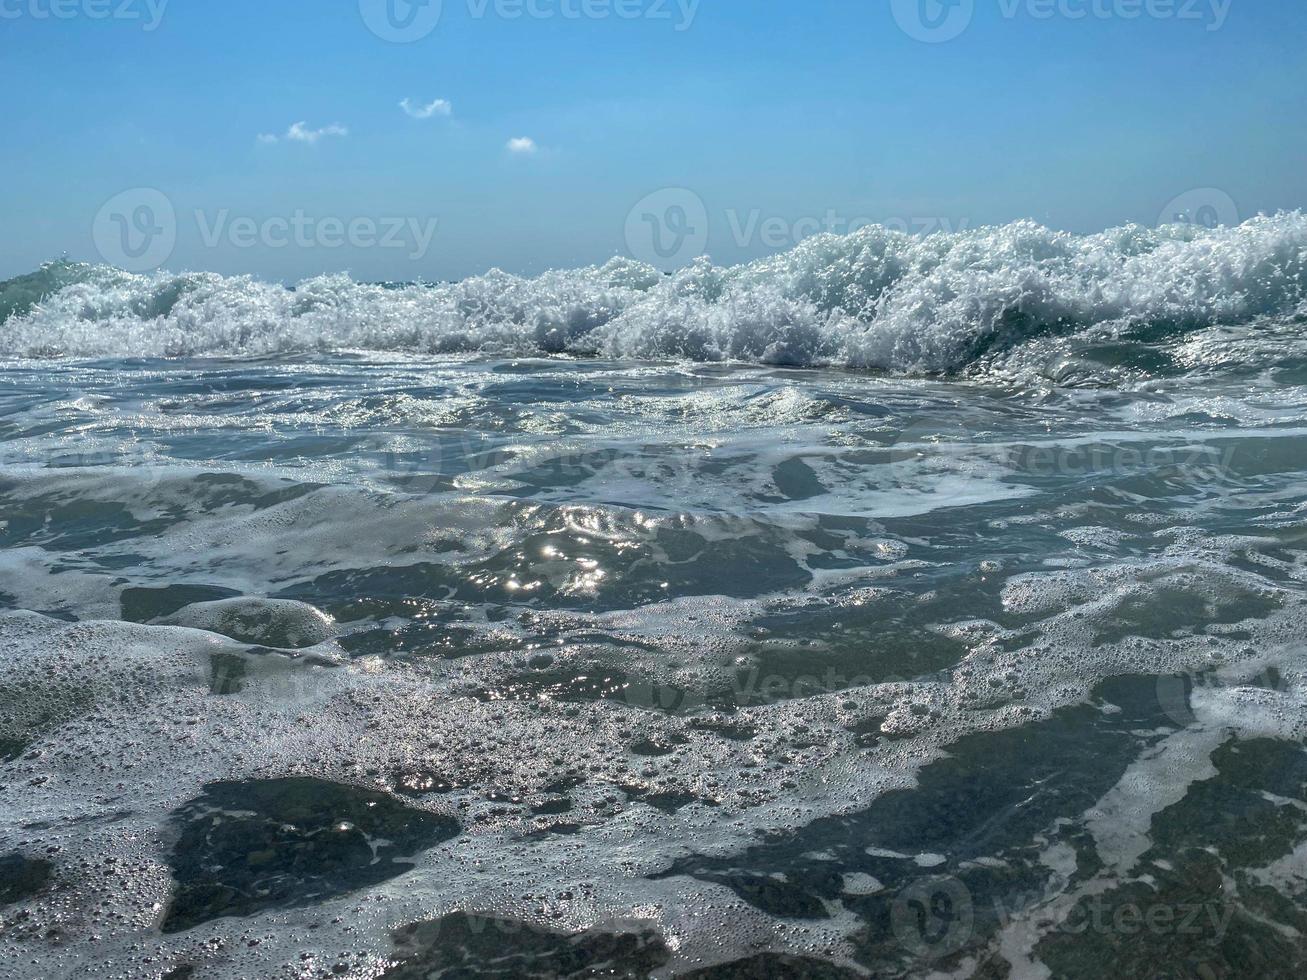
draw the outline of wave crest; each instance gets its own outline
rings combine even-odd
[[[355,282],[345,275],[320,276],[290,288],[249,278],[202,273],[131,275],[106,267],[58,263],[0,285],[0,352],[13,357],[161,357],[263,355],[333,349],[522,355],[549,353],[874,368],[907,373],[954,372],[1025,341],[1120,321],[1182,330],[1299,310],[1307,293],[1307,214],[1291,211],[1213,230],[1181,225],[1150,229],[1132,225],[1089,236],[1058,232],[1031,222],[920,237],[872,226],[847,236],[818,235],[786,253],[731,268],[701,260],[669,277],[630,259],[525,278],[497,271],[452,284],[391,286]]]

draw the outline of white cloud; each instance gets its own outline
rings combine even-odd
[[[312,130],[308,129],[302,120],[292,125],[287,132],[286,138],[290,140],[305,142],[312,144],[317,142],[324,137],[333,136],[344,137],[348,135],[348,128],[338,123],[334,123],[320,129]]]
[[[437,99],[426,105],[416,105],[408,98],[404,98],[399,104],[402,110],[412,118],[424,120],[436,116],[449,117],[452,113],[452,104],[446,99]]]
[[[534,140],[528,137],[516,137],[509,140],[506,146],[507,150],[511,153],[519,155],[530,155],[537,152],[538,147]]]
[[[305,121],[299,121],[290,126],[283,138],[287,140],[315,144],[325,137],[344,137],[348,135],[348,128],[338,123],[334,123],[319,129],[309,129]],[[273,143],[278,141],[279,137],[269,134],[260,134],[259,141],[267,143]]]

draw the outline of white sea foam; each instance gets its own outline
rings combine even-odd
[[[1247,376],[1218,325],[1174,334],[1205,373],[1120,389],[1016,392],[990,385],[769,368],[375,356],[135,365],[44,361],[10,365],[0,477],[0,606],[0,650],[0,849],[50,861],[55,885],[4,911],[0,978],[75,975],[155,978],[178,966],[216,977],[324,974],[348,959],[352,976],[377,976],[394,954],[391,930],[459,908],[570,929],[634,918],[660,931],[678,957],[668,973],[768,949],[847,960],[864,922],[855,907],[900,886],[892,875],[833,864],[829,918],[791,919],[752,905],[716,880],[663,874],[688,853],[749,863],[746,849],[824,818],[852,814],[913,779],[962,736],[1030,725],[1061,709],[1091,736],[1132,703],[1083,704],[1104,678],[1147,675],[1161,713],[1119,748],[1120,779],[1058,813],[1088,831],[1074,849],[1056,826],[1039,858],[1060,898],[1037,906],[1037,918],[1146,865],[1155,816],[1209,776],[1213,732],[1301,739],[1304,731],[1303,381],[1274,345],[1294,342],[1284,320]],[[176,890],[169,867],[178,811],[215,781],[303,776],[386,790],[411,774],[446,786],[399,802],[461,821],[463,834],[416,856],[409,874],[305,907],[272,908],[163,935],[157,928]],[[920,881],[966,870],[934,836],[892,851]],[[133,290],[147,281],[83,268],[84,279],[11,327],[32,332],[74,291]],[[310,292],[194,276],[225,303],[298,303]],[[386,291],[338,282],[341,297],[431,304],[470,285]],[[1038,971],[1039,928],[996,939],[1017,970]],[[144,291],[138,328],[176,322],[184,303]],[[1301,856],[1254,871],[1285,888],[1303,879]],[[1087,737],[1084,767],[1048,781],[1093,784],[1100,743]],[[668,294],[688,281],[655,278],[612,295]],[[329,321],[309,308],[270,325],[305,330]],[[973,864],[1000,870],[1016,851],[998,845]],[[1095,850],[1103,869],[1082,888],[1078,860]],[[541,283],[500,279],[519,304]],[[687,801],[664,809],[649,794]]]
[[[0,286],[0,314],[15,309],[0,334],[0,353],[12,356],[143,356],[254,355],[330,349],[515,354],[565,353],[873,368],[902,372],[958,371],[986,354],[1038,337],[1109,325],[1156,324],[1184,329],[1297,311],[1307,295],[1307,214],[1295,212],[1255,218],[1237,227],[1211,230],[1179,225],[1154,230],[1133,225],[1083,237],[1027,222],[918,238],[875,226],[847,236],[820,235],[781,255],[727,269],[702,260],[670,277],[626,259],[527,279],[496,271],[455,284],[392,287],[357,283],[342,274],[311,279],[292,289],[248,278],[199,273],[134,276],[103,267],[48,266],[35,276]]]

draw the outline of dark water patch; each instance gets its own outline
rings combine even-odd
[[[586,365],[568,360],[562,364],[536,363],[528,365],[529,377],[523,380],[497,381],[486,385],[484,390],[490,399],[498,404],[517,405],[552,404],[567,406],[569,410],[574,410],[580,401],[611,402],[614,392],[614,386],[610,379],[602,377],[595,382],[584,376]],[[646,395],[652,386],[641,383],[622,386]],[[550,369],[566,372],[562,376],[547,373]],[[664,390],[673,391],[685,390],[668,385]],[[508,373],[506,368],[496,367],[496,373]]]
[[[566,821],[562,822],[550,823],[526,835],[531,838],[538,838],[552,836],[574,836],[578,834],[584,829],[584,824]]]
[[[887,592],[836,605],[822,605],[759,617],[750,623],[756,640],[747,650],[757,667],[744,685],[750,705],[932,675],[956,665],[969,652],[966,644],[933,628],[931,624],[945,624],[962,619],[991,619],[1001,613],[1001,576],[994,576],[987,589],[979,576],[964,576],[953,570],[947,577],[930,579],[921,593]],[[781,687],[779,694],[765,694],[766,687]]]
[[[260,358],[249,358],[234,369],[232,359],[216,358],[208,361],[196,358],[185,362],[195,371],[178,371],[177,361],[145,361],[140,365],[148,370],[163,368],[170,372],[164,381],[150,378],[151,391],[157,386],[168,398],[160,402],[160,410],[187,413],[202,411],[214,405],[215,401],[238,408],[248,408],[259,396],[271,393],[311,391],[317,395],[325,390],[349,387],[349,379],[327,371],[279,371]],[[293,356],[275,358],[281,365],[295,363]],[[216,400],[211,396],[230,393],[231,398]],[[121,369],[125,365],[110,362],[106,367]],[[316,368],[318,364],[308,363],[307,367]]]
[[[49,882],[53,866],[44,860],[32,859],[16,853],[0,856],[0,908],[27,900],[37,895]]]
[[[727,540],[711,540],[685,527],[658,527],[652,541],[610,541],[595,535],[544,533],[524,536],[520,544],[466,570],[457,597],[470,601],[493,601],[508,605],[546,605],[550,607],[602,611],[633,608],[666,601],[669,596],[722,596],[748,598],[801,588],[810,582],[812,574],[800,566],[759,527],[752,534],[736,529]]]
[[[0,763],[7,763],[20,757],[30,743],[14,738],[0,736]]]
[[[131,501],[97,499],[74,489],[56,489],[34,496],[23,496],[13,482],[0,482],[0,505],[8,517],[3,536],[8,545],[36,544],[69,552],[89,549],[139,538],[152,538],[171,528],[188,523],[196,517],[235,506],[259,510],[302,496],[318,488],[314,485],[295,484],[270,492],[255,482],[230,474],[204,474],[185,480],[170,480],[166,492],[128,482],[125,492],[141,492],[141,498]],[[97,466],[108,473],[130,472],[134,459],[91,459],[73,454],[61,461],[67,467]],[[142,510],[157,515],[143,520],[135,515]]]
[[[221,917],[249,915],[262,910],[310,905],[394,878],[412,869],[412,863],[402,860],[459,834],[457,821],[405,806],[386,794],[311,778],[288,778],[262,781],[214,783],[199,798],[176,811],[170,819],[180,835],[169,859],[177,886],[163,926],[164,932],[179,932]]]
[[[672,754],[678,746],[685,745],[687,740],[682,736],[674,734],[664,734],[638,740],[631,745],[631,752],[637,756],[650,757],[660,757]]]
[[[338,638],[339,645],[354,657],[378,656],[392,658],[417,658],[436,657],[444,659],[458,659],[503,648],[503,644],[479,639],[477,631],[465,626],[455,626],[440,622],[421,622],[394,629],[380,628],[363,630]]]
[[[1280,476],[1300,477],[1303,467],[1302,462],[1307,456],[1307,437],[1287,434],[1269,438],[1239,438],[1238,431],[1231,433],[1231,439],[1213,441],[1208,445],[1219,454],[1220,472],[1226,479],[1251,481]]]
[[[782,496],[780,501],[800,501],[816,498],[829,493],[829,489],[823,485],[815,472],[801,458],[787,460],[773,468],[772,475],[774,484]]]
[[[859,980],[864,974],[824,960],[778,953],[764,953],[714,966],[677,974],[677,980]]]
[[[672,957],[660,935],[649,927],[618,925],[611,931],[598,928],[575,934],[554,931],[525,921],[456,912],[441,919],[410,925],[394,933],[396,965],[381,975],[388,980],[430,980],[435,977],[462,978],[537,978],[541,980],[564,980],[606,977],[644,978],[667,963]]]
[[[229,508],[246,508],[257,511],[271,508],[284,503],[300,499],[322,488],[322,484],[296,482],[286,479],[279,481],[282,485],[269,491],[264,485],[238,475],[229,473],[204,473],[192,477],[183,485],[187,495],[186,508],[204,514],[212,513]]]
[[[1290,853],[1307,838],[1307,751],[1300,743],[1260,740],[1227,742],[1211,758],[1218,774],[1191,787],[1184,798],[1153,817],[1150,835],[1154,844],[1142,857],[1138,870],[1149,875],[1078,903],[1063,923],[1039,944],[1036,952],[1058,977],[1094,979],[1102,976],[1299,978],[1307,975],[1307,895],[1273,887],[1254,873]]]
[[[1113,612],[1110,628],[1099,629],[1094,637],[1096,643],[1113,643],[1130,636],[1165,639],[1205,633],[1208,626],[1237,624],[1246,620],[1264,619],[1282,607],[1282,601],[1273,595],[1228,587],[1218,600],[1202,591],[1164,584],[1148,588],[1146,592],[1130,596],[1120,603]]]
[[[120,571],[146,565],[150,559],[143,555],[129,553],[116,555],[99,555],[91,554],[85,555],[85,559],[92,567],[113,571]]]
[[[757,735],[757,729],[751,726],[735,720],[728,715],[715,716],[709,715],[696,717],[689,721],[689,726],[696,731],[707,732],[729,741],[738,742],[745,742],[752,741]]]
[[[573,789],[585,784],[587,780],[585,776],[574,773],[563,777],[543,787],[543,793],[560,795],[568,793]]]
[[[296,585],[275,594],[274,598],[303,601],[325,609],[344,622],[357,618],[350,609],[361,606],[371,610],[378,610],[387,606],[406,609],[413,601],[454,599],[459,585],[459,576],[454,568],[425,561],[409,565],[337,570],[319,576],[309,582]]]
[[[1120,342],[1098,341],[1091,347],[1077,345],[1077,354],[1093,365],[1106,368],[1121,368],[1155,377],[1166,377],[1181,373],[1181,369],[1175,358],[1165,350],[1144,345],[1138,337]],[[1164,329],[1150,338],[1155,342],[1174,337],[1184,331],[1175,329]],[[1067,385],[1073,380],[1061,372],[1057,379],[1060,384]],[[1096,371],[1092,377],[1102,377]]]
[[[821,649],[775,645],[749,647],[755,665],[730,669],[722,680],[696,690],[628,671],[613,660],[601,658],[561,662],[543,656],[531,660],[534,669],[516,672],[491,687],[473,689],[470,695],[484,701],[528,701],[545,699],[573,704],[604,699],[637,710],[689,717],[691,726],[732,741],[751,741],[757,734],[753,726],[731,719],[741,709],[831,694],[889,680],[909,679],[896,674],[879,678],[862,672],[866,663],[823,656]],[[936,637],[941,670],[960,661],[966,647],[945,637]],[[664,737],[661,741],[642,740],[631,746],[634,755],[650,757],[669,754],[676,747]],[[912,674],[910,663],[898,665]]]
[[[917,788],[887,793],[866,810],[816,821],[798,831],[775,835],[736,858],[688,857],[660,877],[687,875],[725,885],[748,903],[779,917],[827,919],[838,901],[863,922],[853,937],[858,961],[872,970],[895,972],[936,962],[955,966],[966,951],[982,948],[1011,911],[1025,907],[1044,893],[1052,872],[1039,858],[1052,840],[1067,844],[1077,856],[1078,876],[1092,873],[1098,864],[1090,837],[1076,820],[1111,788],[1143,750],[1177,727],[1157,698],[1158,678],[1124,677],[1102,683],[1091,702],[1062,709],[1046,720],[1013,730],[967,736],[949,748],[947,756],[922,770]]]
[[[865,748],[871,748],[880,743],[881,739],[887,737],[882,730],[882,725],[888,718],[884,715],[876,715],[846,726],[854,736],[858,744]]]
[[[125,589],[120,596],[122,618],[127,622],[144,623],[170,615],[189,605],[240,596],[238,591],[222,587],[203,585],[180,584],[160,587],[136,587]]]
[[[507,609],[536,608],[608,611],[633,608],[666,601],[669,596],[726,596],[743,599],[800,588],[810,583],[811,575],[782,550],[758,536],[737,536],[729,542],[710,542],[698,536],[687,558],[669,563],[652,559],[648,546],[630,547],[591,537],[580,543],[568,535],[538,534],[525,536],[518,545],[482,562],[457,566],[418,561],[410,565],[334,571],[278,593],[275,598],[297,599],[328,610],[343,622],[351,619],[346,607],[357,602],[402,604],[414,599],[454,602]],[[668,532],[659,531],[658,544]]]
[[[375,656],[400,659],[437,657],[454,660],[483,653],[500,651],[524,641],[498,635],[488,636],[469,625],[472,619],[468,604],[445,600],[443,594],[453,590],[452,585],[436,587],[443,595],[434,598],[395,593],[394,587],[404,588],[404,581],[380,579],[384,592],[353,597],[334,595],[328,598],[324,608],[340,623],[346,624],[346,632],[336,640],[339,645],[354,657]],[[514,611],[501,607],[489,605],[480,607],[487,622],[500,622],[510,618]],[[282,594],[284,598],[310,594],[313,590],[294,589]],[[420,573],[424,585],[432,582],[424,573]],[[395,625],[394,620],[402,620],[404,625]],[[447,550],[456,550],[452,543]]]
[[[618,786],[630,801],[644,803],[664,813],[673,814],[690,805],[698,803],[713,807],[720,806],[717,802],[689,791],[634,783],[629,783]]]
[[[750,645],[745,652],[754,662],[754,668],[737,672],[734,689],[736,706],[749,707],[836,693],[883,683],[915,680],[936,675],[958,664],[966,656],[967,646],[954,639],[920,628],[900,632],[890,625],[874,641],[859,647],[856,636],[850,636],[833,647],[808,642],[792,643],[777,641]]]
[[[10,497],[11,488],[0,484],[0,504],[7,516],[2,538],[8,546],[38,545],[68,551],[88,549],[134,538],[160,534],[175,522],[161,518],[140,521],[125,503],[84,499],[59,491],[30,498]],[[85,465],[74,461],[69,465]]]
[[[528,498],[541,491],[576,487],[620,460],[629,465],[633,465],[633,460],[618,450],[602,450],[572,456],[553,458],[520,470],[513,477],[524,485],[513,495]]]
[[[244,690],[248,673],[248,669],[244,658],[237,654],[215,653],[210,655],[210,693],[221,696],[236,694]]]
[[[7,684],[0,684],[0,757],[16,758],[35,742],[66,723],[82,717],[92,710],[97,698],[103,691],[76,680],[51,674],[39,679],[19,679]]]
[[[1286,387],[1301,386],[1307,386],[1307,364],[1300,359],[1292,359],[1285,363],[1279,368],[1270,374],[1275,384]]]
[[[531,811],[533,815],[545,816],[558,815],[570,812],[574,809],[574,803],[570,798],[564,797],[543,800],[533,805]]]
[[[13,441],[29,438],[33,438],[60,433],[67,427],[63,421],[51,421],[51,422],[23,425],[7,422],[0,426],[0,437],[7,441]],[[50,462],[52,466],[59,466],[61,461],[76,458],[70,457],[52,456]],[[76,465],[64,461],[61,465]]]

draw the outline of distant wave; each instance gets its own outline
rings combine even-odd
[[[1036,338],[1067,334],[1116,322],[1181,330],[1301,311],[1307,294],[1307,214],[1295,212],[1258,217],[1236,227],[1211,230],[1180,224],[1152,230],[1133,225],[1088,236],[1059,232],[1028,222],[920,237],[872,226],[847,236],[819,235],[780,255],[734,267],[718,267],[703,259],[670,277],[630,260],[524,278],[496,271],[454,284],[389,286],[358,283],[343,275],[317,277],[291,287],[206,273],[131,275],[108,267],[58,263],[0,285],[0,354],[17,357],[170,357],[273,354],[335,349],[528,355],[544,353],[876,368],[902,373],[950,373]]]

